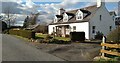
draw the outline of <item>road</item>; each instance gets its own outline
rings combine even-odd
[[[13,36],[9,35],[7,35],[3,34],[2,37],[2,61],[65,61],[55,56],[49,54],[41,51],[25,43],[25,40],[19,39]]]

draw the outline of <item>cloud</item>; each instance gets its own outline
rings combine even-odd
[[[59,3],[43,4],[37,4],[33,2],[36,2],[34,1],[39,2],[44,0],[37,0],[39,1],[35,0],[26,0],[26,4],[22,4],[23,0],[9,0],[10,1],[18,2],[16,3],[19,5],[15,6],[15,7],[19,9],[20,11],[21,9],[21,13],[26,14],[30,14],[31,12],[34,13],[40,12],[41,15],[39,17],[40,21],[45,22],[51,22],[53,19],[54,15],[58,14],[58,10],[61,8],[64,8],[66,11],[71,10],[78,8],[85,7],[96,4],[96,0],[61,0],[61,2]],[[87,2],[87,3],[83,5],[83,2]],[[108,1],[112,1],[114,0],[110,0]],[[119,0],[115,0],[113,1],[117,1]],[[53,0],[56,1],[58,0]],[[7,0],[5,0],[7,1],[9,1]],[[49,0],[48,1],[49,3]]]
[[[0,2],[20,2],[20,0],[0,0]],[[21,0],[21,1],[22,1],[23,0]]]
[[[54,16],[54,15],[58,14],[58,10],[61,8],[64,8],[66,11],[71,10],[82,7],[80,6],[81,2],[77,2],[80,0],[70,0],[72,1],[68,0],[66,0],[62,1],[62,2],[57,4],[53,3],[49,4],[40,4],[41,11],[42,10],[44,10],[40,12],[43,13],[43,11],[47,14],[42,14],[45,15],[40,18],[46,17],[42,20],[49,22],[47,21],[52,21]],[[85,6],[93,5],[93,3],[88,3],[90,4],[86,4]],[[84,6],[83,5],[83,7],[84,7]]]

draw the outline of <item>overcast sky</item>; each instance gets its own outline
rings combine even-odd
[[[34,13],[38,12],[42,13],[41,14],[39,17],[41,21],[51,22],[54,15],[56,15],[58,12],[59,8],[63,8],[68,11],[69,10],[77,9],[80,8],[96,4],[96,1],[98,0],[2,0],[2,2],[13,2],[18,4],[16,5],[11,6],[16,8],[18,8],[13,11],[17,10],[16,12],[20,14],[29,14],[30,12],[34,12]],[[117,12],[118,3],[116,3],[120,0],[106,0],[106,8],[110,11],[115,11]],[[3,6],[2,6],[3,8],[6,4]]]

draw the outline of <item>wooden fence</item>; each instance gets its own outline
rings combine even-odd
[[[120,49],[120,44],[110,44],[105,42],[105,38],[103,36],[103,40],[101,44],[102,48],[100,52],[102,53],[102,56],[100,57],[106,58],[108,57],[105,57],[105,54],[113,55],[118,56],[120,56],[120,53],[119,52],[115,52],[110,50],[106,50],[106,47],[113,48],[118,49],[116,48]]]

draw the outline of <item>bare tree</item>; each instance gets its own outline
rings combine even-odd
[[[8,3],[2,3],[2,13],[6,14],[5,15],[5,17],[4,21],[6,21],[8,26],[8,31],[9,31],[12,19],[14,21],[15,16],[14,15],[15,13],[14,9],[14,5],[10,2],[6,2]],[[5,5],[6,4],[8,5]]]
[[[4,20],[8,21],[8,26],[10,29],[10,22],[13,17],[12,11],[13,13],[12,9],[13,11],[12,7],[11,7],[8,5],[7,4],[3,10],[4,13],[6,17],[6,19]]]
[[[35,25],[39,15],[41,14],[39,13],[35,13],[37,14],[30,14],[32,15],[31,18],[30,25]]]

